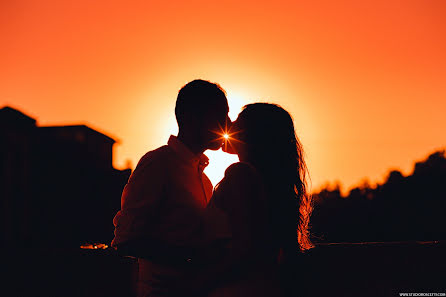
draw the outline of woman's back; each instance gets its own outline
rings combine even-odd
[[[217,187],[208,206],[209,210],[217,209],[225,213],[232,233],[232,239],[228,251],[231,255],[232,268],[225,276],[220,286],[209,296],[280,296],[277,275],[277,261],[279,250],[273,239],[273,233],[270,215],[268,208],[268,199],[262,179],[254,167],[247,163],[237,163],[230,166],[226,171],[224,178]]]

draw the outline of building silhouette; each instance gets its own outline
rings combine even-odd
[[[120,208],[120,198],[122,190],[132,170],[116,170],[112,164],[112,150],[115,140],[85,125],[61,126],[36,126],[36,120],[11,107],[5,107],[0,110],[0,185],[0,241],[3,246],[58,247],[77,247],[84,242],[98,242],[109,243],[113,237],[113,217]]]

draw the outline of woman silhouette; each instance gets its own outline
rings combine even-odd
[[[280,296],[284,294],[280,288],[277,271],[279,259],[285,259],[312,247],[308,231],[309,219],[312,209],[311,197],[307,192],[306,178],[307,170],[303,155],[302,145],[296,136],[292,119],[287,111],[275,104],[257,103],[246,105],[229,130],[229,137],[223,149],[229,153],[236,153],[241,161],[232,165],[225,171],[225,176],[217,186],[208,207],[210,213],[217,211],[226,215],[232,234],[230,243],[225,250],[225,254],[209,275],[220,280],[208,296]]]

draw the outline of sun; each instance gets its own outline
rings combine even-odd
[[[227,167],[231,166],[230,165],[239,161],[238,156],[236,155],[225,153],[220,149],[216,151],[208,150],[205,153],[209,159],[209,164],[204,171],[204,172],[209,178],[214,186],[224,177],[224,173]],[[240,93],[228,92],[227,91],[227,95],[229,107],[229,116],[232,121],[235,121],[243,106],[249,103]],[[228,140],[230,136],[227,132],[222,135],[224,139]]]
[[[204,171],[211,181],[214,186],[224,177],[224,173],[227,167],[231,166],[230,165],[239,161],[238,156],[226,153],[220,149],[216,151],[208,150],[204,153],[209,159],[209,164]],[[242,94],[242,93],[227,92],[227,96],[229,108],[229,116],[232,121],[235,121],[243,106],[249,103]],[[170,116],[163,135],[177,135],[178,131],[178,127],[174,116]],[[228,140],[230,136],[227,132],[220,136]]]

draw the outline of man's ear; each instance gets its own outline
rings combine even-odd
[[[199,127],[200,121],[198,117],[197,116],[190,113],[184,115],[184,122],[185,126],[187,126],[194,130],[195,130]]]

